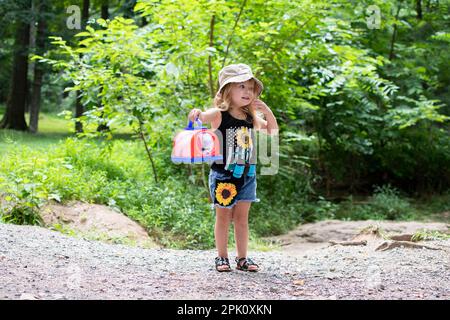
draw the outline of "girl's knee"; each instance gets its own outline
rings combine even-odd
[[[222,209],[216,211],[216,220],[223,222],[227,222],[231,221],[232,217],[232,210],[230,209]]]
[[[248,227],[248,217],[240,216],[236,214],[235,213],[233,220],[234,225],[238,227],[242,227],[243,228]]]

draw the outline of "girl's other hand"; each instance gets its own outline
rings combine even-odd
[[[264,114],[268,113],[270,110],[266,103],[261,100],[257,99],[255,99],[252,104],[251,107],[254,108],[255,111],[260,112]]]
[[[188,116],[188,119],[193,122],[195,122],[199,116],[202,112],[202,110],[201,109],[197,109],[195,108],[191,110]]]

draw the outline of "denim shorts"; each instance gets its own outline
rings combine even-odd
[[[210,193],[212,201],[211,207],[214,211],[214,207],[227,208],[231,209],[238,201],[253,202],[258,202],[261,200],[256,197],[256,190],[257,186],[256,175],[250,177],[244,174],[239,178],[234,178],[231,172],[219,172],[211,169],[209,175],[209,181]]]

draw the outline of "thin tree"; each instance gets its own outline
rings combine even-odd
[[[80,133],[83,132],[83,128],[82,123],[77,119],[82,116],[84,112],[84,108],[81,99],[81,93],[80,91],[76,91],[76,101],[75,116],[76,120],[75,125],[76,132]],[[82,19],[82,28],[85,29],[87,22],[89,18],[89,12],[90,0],[83,0]]]
[[[109,2],[108,0],[104,0],[101,5],[101,18],[105,20],[107,20],[109,17]]]
[[[398,4],[397,10],[393,27],[393,33],[391,39],[390,49],[389,56],[389,60],[391,60],[392,61],[394,57],[394,47],[397,35],[398,23],[399,16],[401,9],[402,2],[401,0]]]
[[[417,19],[420,20],[423,18],[422,7],[422,1],[420,0],[416,0],[416,5]]]
[[[109,19],[109,1],[107,0],[103,0],[101,4],[101,18],[105,20]],[[110,129],[108,125],[104,123],[102,123],[98,125],[97,130],[98,132],[105,131],[109,131],[109,129]],[[103,110],[100,116],[101,119],[104,119],[104,113]],[[99,105],[101,105],[101,101],[98,101]],[[103,89],[103,85],[101,88],[101,92]]]
[[[38,123],[41,101],[41,96],[42,82],[44,74],[44,68],[43,64],[39,63],[34,63],[34,77],[32,87],[32,94],[30,106],[30,132],[35,133],[38,131]],[[37,0],[35,8],[38,17],[37,21],[36,44],[36,55],[42,55],[45,51],[46,25],[45,14],[47,10],[47,0]]]
[[[22,131],[27,131],[28,127],[25,118],[26,98],[28,94],[27,74],[28,68],[28,49],[30,38],[30,24],[26,16],[28,16],[31,11],[31,0],[21,0],[18,4],[21,11],[18,15],[19,17],[16,23],[15,45],[14,50],[13,68],[11,76],[11,84],[6,106],[6,112],[3,118],[0,122],[0,128],[17,130]],[[22,14],[28,11],[28,15]]]

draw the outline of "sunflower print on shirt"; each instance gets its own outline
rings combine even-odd
[[[226,143],[227,157],[226,162],[225,169],[232,171],[235,164],[246,164],[253,163],[256,156],[256,150],[254,147],[254,139],[253,135],[254,135],[253,129],[243,126],[239,127],[235,127],[227,129],[227,136]]]
[[[242,148],[247,149],[251,147],[252,145],[252,140],[250,130],[246,127],[242,127],[236,131],[236,135],[237,145]]]

